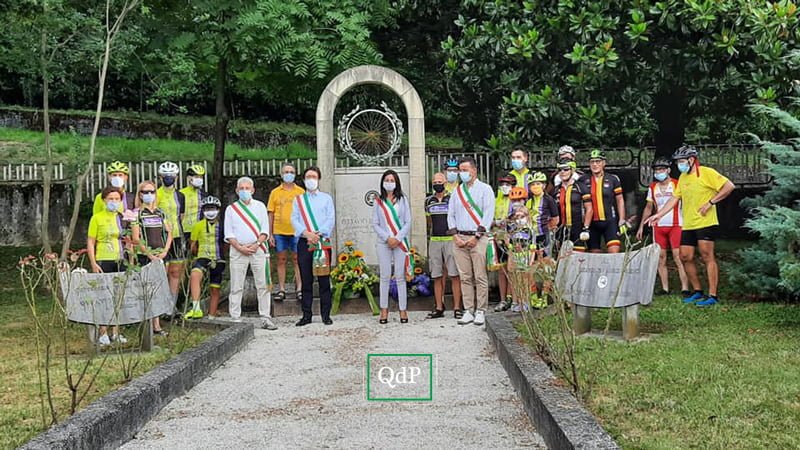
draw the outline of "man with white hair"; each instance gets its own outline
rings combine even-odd
[[[238,200],[227,207],[225,214],[224,227],[225,240],[230,246],[230,276],[231,282],[229,298],[229,314],[234,321],[241,321],[241,303],[248,266],[252,269],[257,293],[259,314],[263,320],[262,328],[269,330],[277,329],[271,319],[271,298],[269,282],[269,254],[266,242],[270,236],[268,213],[265,204],[252,198],[255,191],[253,179],[247,177],[240,177],[236,189]]]

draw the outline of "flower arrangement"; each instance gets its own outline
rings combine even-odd
[[[369,267],[363,259],[364,253],[354,247],[353,241],[346,241],[344,250],[338,254],[336,267],[332,269],[330,276],[333,284],[332,314],[338,313],[341,300],[343,296],[349,297],[357,293],[363,292],[367,298],[374,315],[378,315],[379,311],[372,293],[371,286],[378,281],[378,277]]]
[[[413,261],[414,273],[413,277],[406,277],[408,293],[408,297],[419,296],[428,296],[432,295],[431,286],[431,277],[425,272],[423,268],[425,260],[417,251],[415,247],[411,247],[409,252]],[[389,293],[391,297],[398,300],[397,283],[394,277],[390,283]]]

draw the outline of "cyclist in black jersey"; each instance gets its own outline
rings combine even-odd
[[[590,226],[589,250],[594,253],[600,253],[604,239],[608,253],[618,253],[620,249],[619,231],[621,226],[626,223],[625,210],[621,182],[616,175],[605,173],[606,159],[605,154],[600,150],[596,149],[591,152],[589,160],[591,173],[585,175],[578,181],[588,186],[592,204],[592,220]]]

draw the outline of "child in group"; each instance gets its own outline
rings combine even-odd
[[[226,265],[225,254],[224,229],[219,219],[219,212],[221,208],[221,203],[219,199],[213,196],[207,196],[201,202],[201,211],[203,218],[194,224],[191,232],[190,239],[191,253],[197,256],[193,262],[190,279],[190,293],[192,301],[192,308],[185,314],[185,319],[199,319],[203,317],[200,301],[204,272],[209,272],[209,280],[210,302],[207,314],[212,317],[216,317],[220,294],[220,289]]]
[[[535,241],[536,235],[530,220],[530,211],[523,205],[515,208],[510,215],[507,221],[507,241],[506,246],[508,253],[508,263],[507,267],[509,282],[511,288],[513,300],[512,312],[528,311],[528,303],[521,301],[527,292],[519,292],[528,287],[535,293],[536,286],[532,277],[531,268],[535,260]]]

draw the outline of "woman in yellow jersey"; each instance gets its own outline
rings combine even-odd
[[[203,218],[192,227],[190,239],[191,253],[196,256],[192,264],[190,280],[192,307],[185,315],[185,319],[198,319],[203,317],[203,313],[200,307],[200,299],[203,275],[208,273],[209,281],[210,300],[208,314],[212,317],[216,317],[220,294],[220,289],[226,266],[225,256],[227,247],[224,237],[224,229],[219,214],[221,207],[221,203],[219,199],[213,196],[208,196],[203,199],[200,209]]]
[[[124,234],[122,219],[119,209],[122,196],[117,188],[109,186],[103,189],[101,196],[107,208],[93,215],[90,220],[87,238],[87,252],[93,273],[105,273],[122,272],[126,270],[123,238]],[[109,345],[113,340],[123,344],[128,341],[119,333],[117,325],[112,328],[113,336],[109,339],[106,326],[100,326],[98,344],[103,345]]]
[[[183,239],[185,244],[189,244],[190,234],[194,224],[202,219],[201,206],[202,201],[208,194],[202,189],[204,184],[205,169],[202,165],[197,164],[190,166],[187,170],[187,185],[179,191],[184,197],[184,212],[181,223],[184,232]]]
[[[140,266],[148,264],[152,261],[165,259],[172,242],[171,226],[166,222],[164,213],[157,207],[156,184],[148,180],[139,184],[135,201],[137,212],[137,218],[132,227],[132,240],[138,254],[138,262]],[[155,317],[152,322],[154,334],[166,336],[166,332],[161,329],[159,317]]]
[[[157,191],[157,199],[159,207],[164,213],[166,221],[171,226],[173,240],[165,260],[167,264],[169,286],[173,295],[177,296],[180,284],[183,277],[186,258],[183,238],[184,232],[182,225],[183,215],[185,211],[185,196],[174,187],[181,169],[176,164],[168,161],[163,163],[159,167],[159,176],[163,184]]]

